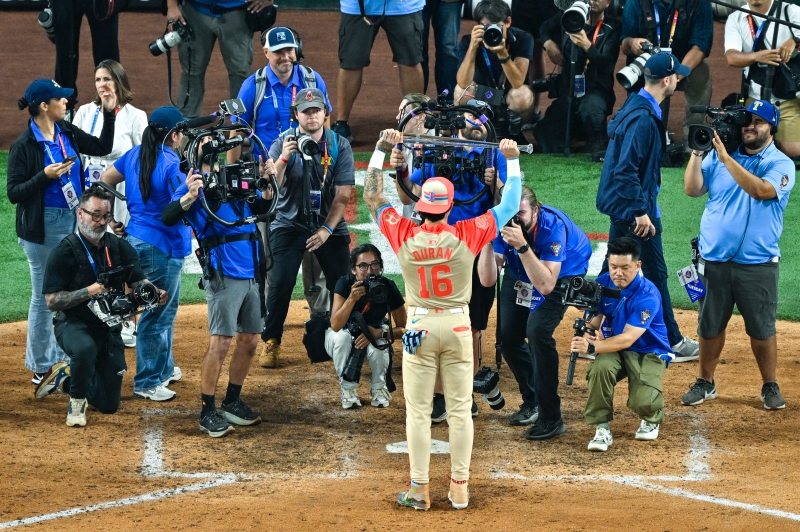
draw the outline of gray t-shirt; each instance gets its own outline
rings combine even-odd
[[[314,164],[311,170],[311,181],[308,190],[322,190],[322,199],[320,213],[316,224],[321,227],[326,218],[335,193],[335,186],[355,185],[352,148],[347,140],[334,132],[330,132],[338,137],[338,151],[332,171],[329,166],[324,189],[322,187],[323,172],[322,157],[325,152],[325,134],[320,141],[318,153],[313,157]],[[305,166],[308,162],[298,153],[284,178],[279,194],[276,219],[271,223],[271,228],[295,228],[294,222],[300,223],[304,200],[302,180]],[[283,137],[278,137],[270,146],[270,157],[274,160],[279,160],[282,151]],[[341,236],[350,235],[343,217],[334,229],[334,235]],[[330,156],[330,145],[328,149]]]

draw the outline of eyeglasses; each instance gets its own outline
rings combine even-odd
[[[364,262],[356,265],[357,268],[361,271],[367,271],[368,268],[374,270],[380,270],[382,267],[381,263],[377,261],[373,261],[375,262],[369,263]]]
[[[91,216],[92,220],[95,222],[103,221],[104,222],[108,222],[113,219],[113,215],[109,212],[104,213],[100,211],[94,211],[94,212],[81,209],[82,212]]]

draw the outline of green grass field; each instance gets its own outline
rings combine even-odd
[[[565,211],[586,233],[607,233],[609,226],[608,218],[598,213],[594,206],[601,167],[582,155],[575,155],[568,159],[560,156],[526,155],[521,160],[525,184],[532,187],[541,201]],[[670,291],[674,306],[680,308],[696,308],[678,282],[675,272],[690,263],[690,241],[697,233],[705,199],[687,197],[683,192],[682,169],[664,169],[660,201],[664,231],[664,247],[670,278]],[[0,151],[0,262],[3,266],[0,281],[0,323],[25,319],[29,303],[30,281],[27,261],[15,234],[15,206],[8,202],[5,185],[8,152]],[[800,322],[800,304],[796,296],[800,271],[800,215],[791,200],[785,214],[784,231],[781,241],[782,256],[778,317]],[[181,303],[195,303],[204,301],[204,293],[197,288],[197,275],[183,275]],[[365,206],[360,203],[358,211],[358,223],[368,222],[369,215]],[[356,231],[359,244],[368,241],[368,232]],[[302,298],[302,284],[295,285],[294,298]],[[358,161],[368,161],[370,154],[355,154]],[[391,275],[393,279],[404,289],[399,275]]]

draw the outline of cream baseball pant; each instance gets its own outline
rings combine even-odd
[[[473,440],[473,424],[471,414],[473,379],[473,349],[468,306],[450,309],[425,309],[411,306],[409,310],[406,329],[427,330],[426,334],[413,355],[403,350],[403,382],[406,405],[406,426],[409,454],[411,479],[418,483],[429,483],[431,439],[431,418],[434,388],[437,372],[440,374],[447,406],[451,463],[451,479],[456,480],[468,480]]]

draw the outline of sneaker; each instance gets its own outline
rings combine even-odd
[[[390,393],[387,388],[384,387],[373,390],[372,389],[370,393],[371,397],[371,404],[373,407],[384,408],[388,407],[392,397]]]
[[[701,404],[708,399],[714,399],[718,397],[714,382],[710,382],[702,378],[698,377],[687,393],[682,396],[681,403],[685,405],[695,406]]]
[[[531,427],[524,432],[523,435],[526,439],[533,440],[546,440],[565,433],[567,430],[562,418],[557,419],[559,420],[548,422],[539,420]]]
[[[82,427],[86,425],[86,419],[87,399],[80,399],[70,398],[69,406],[66,421],[66,425],[72,427],[78,426]]]
[[[538,416],[538,409],[535,407],[527,406],[523,405],[520,410],[509,417],[509,425],[514,426],[524,426],[536,423]]]
[[[159,385],[153,388],[139,391],[134,391],[134,396],[137,397],[160,402],[172,400],[176,395],[175,391],[170,390],[162,385]]]
[[[685,362],[699,359],[699,344],[697,341],[684,336],[682,341],[672,347],[675,356],[672,362]]]
[[[269,338],[267,341],[259,357],[259,365],[264,368],[277,368],[281,347],[276,338]]]
[[[651,441],[657,439],[659,434],[659,429],[660,425],[656,423],[652,423],[642,420],[639,428],[635,434],[635,439],[642,441]]]
[[[39,385],[42,379],[45,375],[47,373],[40,373],[34,372],[31,380],[32,384],[37,385]]]
[[[440,423],[447,418],[446,402],[443,394],[434,393],[433,403],[433,407],[431,417],[432,423]]]
[[[429,510],[431,505],[429,491],[429,484],[418,484],[411,480],[409,487],[409,490],[398,494],[397,500],[400,505],[413,508],[416,510],[421,510],[425,511]]]
[[[334,132],[347,139],[349,143],[352,143],[354,139],[349,125],[347,121],[337,120],[331,128]]]
[[[69,375],[69,367],[68,363],[64,361],[60,361],[53,365],[43,376],[34,391],[36,399],[41,400],[53,393],[65,393],[63,386],[65,380]]]
[[[354,407],[360,407],[362,406],[359,398],[355,389],[346,389],[342,387],[340,391],[342,407],[345,409],[350,409]]]
[[[587,447],[588,450],[593,451],[606,452],[613,443],[613,436],[609,428],[597,426],[595,436],[589,443]]]
[[[472,418],[476,418],[479,414],[478,406],[475,400],[473,395],[472,401],[471,414]]]
[[[131,348],[136,346],[136,324],[131,320],[125,320],[122,324],[121,336],[125,347]]]
[[[203,432],[210,435],[211,437],[218,438],[235,431],[235,428],[229,424],[226,420],[217,410],[213,410],[200,418],[199,429]]]
[[[242,426],[246,426],[255,425],[261,422],[261,418],[247,405],[240,399],[238,399],[230,404],[222,403],[220,409],[221,413],[228,422]]]
[[[454,509],[463,509],[467,507],[469,502],[469,496],[468,481],[466,480],[458,481],[450,479],[450,489],[448,493],[448,497]]]
[[[777,382],[767,382],[762,387],[761,399],[764,403],[764,408],[768,410],[776,410],[785,408],[786,404],[780,392]]]
[[[174,366],[172,374],[170,377],[161,383],[162,387],[166,387],[173,383],[180,381],[182,378],[182,372],[178,366]]]

